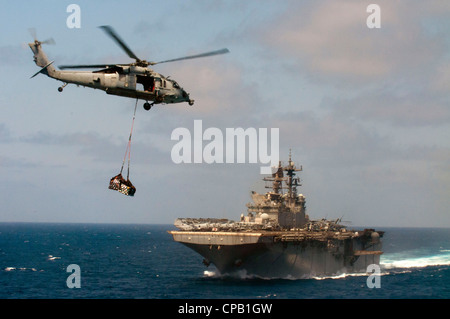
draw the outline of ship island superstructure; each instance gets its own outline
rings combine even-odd
[[[379,264],[382,246],[381,239],[384,233],[373,229],[351,230],[340,224],[340,219],[332,220],[311,220],[306,213],[306,201],[303,194],[297,194],[297,187],[301,186],[300,178],[296,176],[296,172],[302,171],[302,167],[297,168],[289,155],[289,162],[283,166],[281,161],[272,175],[263,179],[271,190],[263,194],[251,191],[252,202],[247,204],[247,217],[242,214],[239,221],[213,218],[178,218],[174,224],[179,230],[169,231],[175,241],[180,242],[203,256],[203,262],[207,267],[212,263],[222,275],[251,276],[265,278],[310,278],[316,276],[330,276],[345,273],[353,273],[366,272],[368,264]]]

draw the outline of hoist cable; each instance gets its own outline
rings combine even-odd
[[[138,99],[136,99],[136,102],[133,117],[131,129],[129,137],[129,139],[124,157],[124,158],[120,172],[121,175],[122,173],[127,156],[128,154],[128,165],[127,180],[129,180],[130,167],[131,155],[131,141],[134,125],[137,107]]]

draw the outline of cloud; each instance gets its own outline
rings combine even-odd
[[[35,168],[39,166],[36,163],[32,162],[27,159],[21,158],[13,158],[4,156],[0,156],[0,167],[11,169],[14,168]]]
[[[54,154],[45,165],[59,165],[62,163],[71,163],[71,165],[81,167],[87,163],[93,167],[106,164],[110,166],[115,162],[119,168],[127,150],[128,136],[124,136],[120,141],[110,136],[104,136],[96,132],[57,134],[44,131],[40,131],[33,134],[19,138],[18,140],[23,143],[34,146],[40,146],[42,152],[48,152]],[[141,165],[144,167],[149,164],[156,165],[167,163],[170,158],[170,150],[166,144],[170,142],[170,133],[145,133],[144,130],[142,136],[134,132],[131,145],[132,151],[132,165]],[[127,165],[129,157],[125,157],[125,164]],[[72,150],[77,150],[74,154]]]
[[[367,3],[358,1],[319,1],[315,2],[293,2],[289,9],[277,19],[275,26],[260,33],[260,41],[281,55],[293,60],[292,67],[303,72],[306,70],[311,77],[326,82],[346,81],[340,84],[354,84],[371,83],[395,76],[402,76],[401,72],[411,73],[433,65],[443,54],[443,39],[426,32],[423,26],[424,16],[435,12],[427,7],[435,8],[439,3],[433,2],[422,3],[401,1],[377,1],[381,8],[381,29],[369,29],[366,24],[366,20],[369,15],[366,11]]]
[[[430,82],[426,84],[426,87],[430,90],[428,91],[433,92],[439,94],[448,94],[450,87],[450,61],[446,61],[448,62],[444,63],[437,68],[433,78],[432,78]]]
[[[171,160],[171,132],[178,127],[185,127],[192,131],[195,118],[203,120],[203,128],[252,127],[280,127],[280,157],[285,161],[290,147],[296,162],[303,165],[304,191],[308,201],[308,212],[313,217],[343,218],[362,224],[406,225],[419,226],[425,222],[432,226],[448,223],[449,160],[448,128],[449,118],[448,97],[450,62],[448,34],[450,3],[442,1],[377,1],[381,8],[381,29],[371,30],[366,25],[368,1],[285,1],[281,3],[263,0],[248,2],[213,1],[189,2],[177,7],[169,4],[151,10],[152,20],[139,15],[130,23],[115,27],[133,51],[141,58],[158,60],[227,47],[232,51],[228,55],[158,65],[155,70],[174,79],[196,100],[195,104],[157,105],[149,112],[142,111],[140,101],[132,144],[131,179],[138,189],[135,199],[129,199],[107,189],[109,180],[120,168],[127,143],[134,101],[93,93],[88,89],[67,89],[63,95],[48,89],[48,80],[41,79],[29,86],[25,95],[14,82],[21,81],[20,73],[14,73],[4,84],[11,87],[2,98],[5,105],[16,105],[16,108],[5,108],[6,124],[0,124],[0,143],[4,151],[0,157],[0,165],[7,167],[6,179],[20,190],[7,200],[12,221],[22,212],[21,220],[78,221],[171,222],[178,216],[238,218],[249,199],[248,192],[260,180],[259,165],[217,164],[174,164]],[[95,27],[89,29],[84,27],[57,41],[62,48],[49,48],[49,54],[84,43],[85,50],[70,59],[70,63],[131,62],[117,45]],[[17,64],[16,47],[2,47],[0,53],[7,53],[6,60]],[[36,204],[38,208],[34,216],[28,212]],[[27,47],[23,54],[28,60],[31,53]],[[35,72],[22,70],[26,78]],[[36,68],[33,64],[24,63],[25,68]],[[415,222],[405,222],[406,218],[416,218]],[[100,40],[104,46],[93,45]]]
[[[403,126],[410,127],[414,126],[447,125],[450,121],[450,108],[448,104],[448,95],[421,90],[417,91],[411,91],[404,94],[396,92],[391,89],[381,89],[351,98],[329,99],[326,107],[332,109],[335,116],[354,117],[364,121],[387,123],[394,126]]]
[[[314,160],[314,164],[325,167],[329,166],[336,167],[348,167],[366,165],[379,159],[390,152],[389,141],[375,132],[367,129],[359,123],[353,120],[329,115],[319,116],[311,112],[301,112],[295,113],[291,112],[289,113],[281,113],[274,118],[273,127],[280,127],[280,139],[282,146],[300,150],[302,154],[306,157]]]
[[[13,139],[11,135],[10,131],[4,123],[0,123],[0,143],[8,143],[12,141]]]
[[[307,198],[308,212],[312,218],[320,218],[324,216],[331,218],[343,217],[358,225],[377,225],[432,226],[435,222],[430,220],[426,221],[421,217],[426,210],[427,215],[442,219],[442,207],[449,203],[448,196],[450,181],[448,170],[450,163],[450,148],[438,145],[401,145],[393,136],[384,134],[353,119],[329,115],[319,116],[310,111],[277,115],[275,122],[280,128],[280,138],[283,148],[287,147],[292,148],[295,161],[303,165],[304,171],[300,175],[303,180],[303,190]]]
[[[381,29],[369,29],[366,24],[366,20],[369,15],[366,11],[368,2],[347,1],[309,1],[303,2],[291,1],[285,12],[274,17],[272,28],[265,28],[260,31],[254,31],[255,39],[273,53],[272,60],[284,60],[283,64],[289,67],[286,73],[297,79],[302,76],[323,88],[324,95],[318,111],[329,111],[331,116],[360,120],[364,123],[379,123],[393,127],[419,127],[435,125],[446,126],[450,121],[449,92],[450,57],[448,53],[450,46],[448,39],[448,17],[450,13],[450,5],[441,1],[430,1],[426,3],[418,1],[378,1],[381,11]],[[335,90],[327,90],[330,86]]]
[[[246,120],[258,114],[258,107],[263,103],[261,93],[257,84],[246,80],[244,69],[235,64],[227,61],[227,55],[203,59],[200,61],[194,61],[177,65],[175,70],[159,71],[167,75],[173,75],[173,78],[189,93],[191,98],[195,100],[195,104],[191,107],[186,105],[180,108],[170,106],[166,106],[168,112],[180,114],[192,120],[192,117],[224,123],[229,123],[226,125],[243,125]]]
[[[28,57],[26,53],[25,44],[21,46],[22,45],[19,44],[15,45],[10,45],[0,46],[0,56],[1,62],[0,66],[5,66],[10,65],[14,66],[23,65],[23,64],[28,62],[27,57]]]

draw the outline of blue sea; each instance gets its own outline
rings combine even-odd
[[[175,228],[171,225],[66,224],[36,223],[0,223],[0,299],[179,299],[188,301],[198,299],[230,299],[237,300],[250,299],[264,301],[278,299],[450,299],[450,229],[428,228],[379,228],[386,232],[383,238],[384,252],[381,258],[381,274],[378,278],[378,287],[368,288],[368,275],[344,274],[333,277],[301,279],[237,278],[223,277],[217,274],[212,264],[207,269],[202,263],[202,257],[181,244],[173,241],[172,236],[166,232]]]

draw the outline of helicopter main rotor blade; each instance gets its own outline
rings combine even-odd
[[[182,60],[193,59],[198,58],[211,56],[228,53],[230,52],[228,49],[224,48],[224,49],[213,51],[196,55],[189,56],[173,59],[163,61],[155,62],[154,62],[149,63],[152,65],[164,63],[169,62],[179,61]]]
[[[129,57],[134,59],[137,61],[141,61],[129,48],[125,43],[118,35],[111,26],[110,26],[104,25],[106,26],[102,26],[98,27],[100,28],[106,32],[110,37],[114,39],[119,46],[127,53]]]

